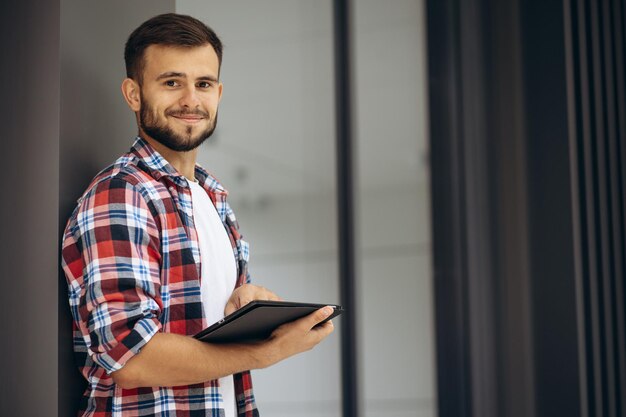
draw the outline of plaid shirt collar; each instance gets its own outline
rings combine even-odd
[[[176,170],[169,162],[142,137],[138,136],[131,148],[130,153],[136,157],[148,170],[157,181],[163,177],[167,177],[173,182],[180,187],[185,188],[189,187],[187,178]],[[228,196],[228,192],[217,179],[213,176],[200,165],[196,162],[194,174],[200,185],[204,187],[207,191],[216,195]]]

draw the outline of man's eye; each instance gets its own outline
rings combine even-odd
[[[211,87],[211,83],[207,82],[199,82],[198,85],[198,87],[203,89],[207,89]]]
[[[178,83],[174,80],[166,80],[164,84],[169,87],[174,87],[178,86]]]

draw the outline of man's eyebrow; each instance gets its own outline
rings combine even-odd
[[[157,81],[162,79],[169,78],[186,78],[186,74],[185,73],[177,72],[169,71],[171,72],[166,72],[159,75],[156,79]]]
[[[197,81],[206,81],[217,82],[218,80],[217,78],[211,75],[206,75],[197,78]]]
[[[181,72],[177,72],[169,71],[171,72],[166,72],[159,75],[156,79],[157,81],[168,78],[187,78],[186,74]],[[201,76],[196,79],[198,81],[204,81],[217,82],[218,80],[215,76],[209,75],[203,75],[205,76]]]

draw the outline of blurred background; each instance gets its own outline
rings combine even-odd
[[[201,149],[198,161],[224,184],[246,240],[251,243],[251,279],[290,300],[344,304],[348,313],[335,320],[336,334],[312,351],[253,374],[258,406],[263,416],[375,417],[626,416],[626,320],[624,276],[626,269],[626,69],[626,6],[624,0],[507,1],[469,0],[253,0],[223,1],[175,0],[93,1],[57,0],[35,6],[35,2],[2,3],[3,74],[9,85],[3,103],[5,190],[2,207],[3,331],[12,341],[1,346],[0,366],[14,382],[0,396],[0,415],[73,416],[83,384],[73,361],[67,296],[58,263],[59,237],[76,200],[93,176],[131,146],[136,130],[135,120],[119,93],[124,71],[123,46],[130,32],[149,17],[169,11],[195,16],[213,28],[225,43],[221,74],[224,90],[217,130]]]

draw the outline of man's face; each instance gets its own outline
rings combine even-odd
[[[216,126],[219,103],[223,86],[218,82],[219,60],[211,45],[186,48],[151,45],[145,50],[143,78],[140,90],[139,128],[148,136],[170,149],[176,151],[189,151],[197,147],[212,134]]]

